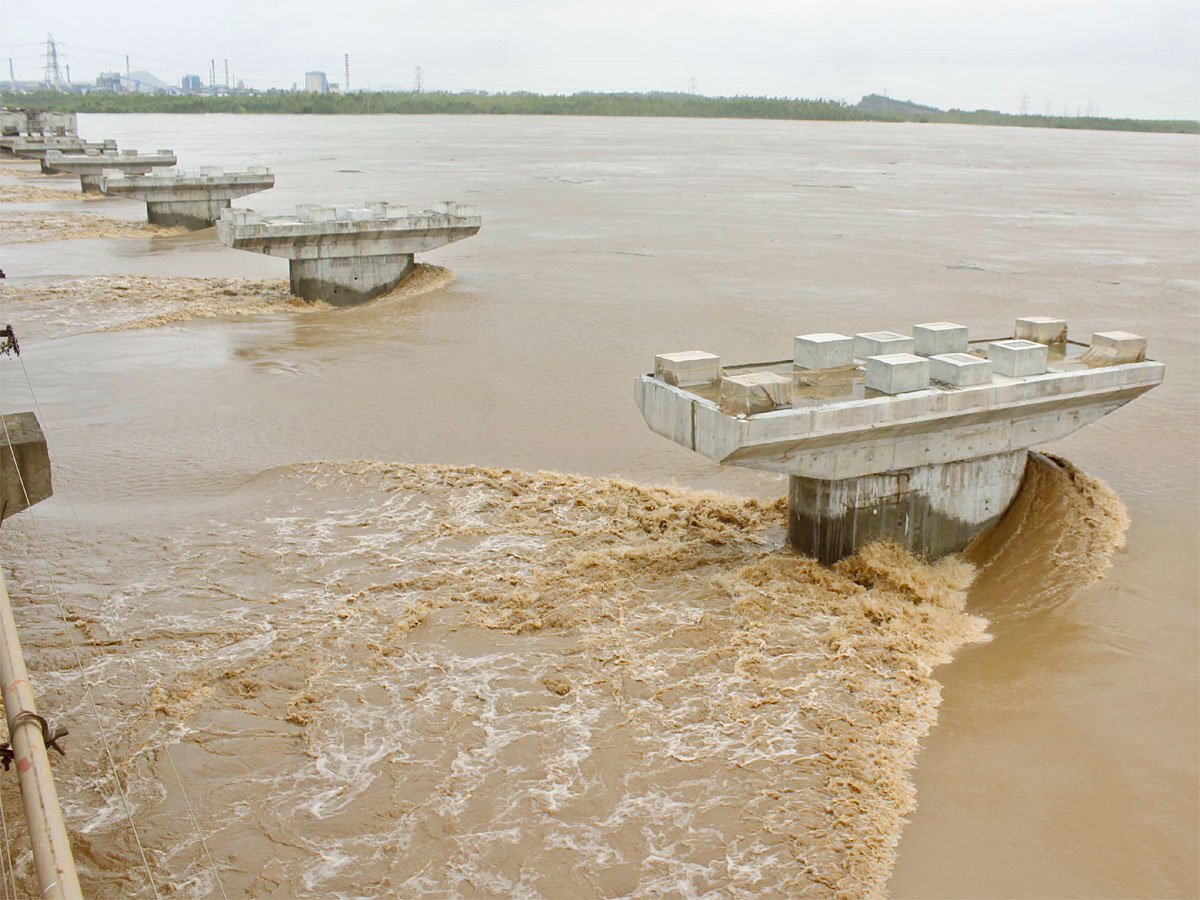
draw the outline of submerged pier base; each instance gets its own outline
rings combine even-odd
[[[889,540],[910,550],[933,558],[964,549],[980,531],[997,522],[1021,486],[1028,454],[1024,449],[1013,452],[838,480],[826,480],[793,475],[789,477],[788,510],[788,541],[798,550],[828,565],[855,552],[862,546],[877,540]]]
[[[219,219],[223,210],[231,208],[231,199],[216,199],[212,200],[166,201],[146,201],[148,223],[168,227],[182,227],[192,231],[210,227]]]
[[[337,257],[317,259],[290,259],[290,287],[293,295],[309,301],[320,300],[335,306],[347,306],[362,303],[391,291],[413,269],[414,254],[394,254],[364,257]]]

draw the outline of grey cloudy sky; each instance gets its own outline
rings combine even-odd
[[[41,77],[45,36],[52,31],[76,80],[92,81],[100,70],[124,69],[124,59],[174,84],[186,72],[208,77],[210,59],[216,57],[219,81],[227,57],[232,75],[255,87],[289,87],[309,69],[325,69],[331,81],[342,81],[343,53],[350,53],[352,88],[410,88],[415,66],[422,66],[426,89],[558,92],[636,90],[686,90],[693,78],[700,93],[816,97],[850,100],[875,91],[940,107],[992,108],[1015,113],[1025,93],[1031,110],[1156,118],[1200,118],[1200,3],[1190,0],[873,0],[718,2],[711,0],[451,0],[408,2],[381,0],[207,0],[196,2],[125,0],[108,6],[91,0],[0,0],[0,54],[13,57],[18,79]]]

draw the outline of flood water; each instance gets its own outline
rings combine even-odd
[[[277,292],[287,261],[225,249],[214,235],[141,232],[142,203],[25,192],[0,205],[4,315],[22,338],[21,362],[0,359],[0,408],[38,408],[55,463],[56,498],[4,523],[0,547],[42,713],[69,724],[71,754],[54,764],[87,890],[99,896],[151,896],[146,880],[199,897],[216,892],[198,830],[230,896],[577,896],[765,894],[920,897],[1196,896],[1200,891],[1200,403],[1200,143],[1195,136],[861,123],[479,117],[80,116],[81,134],[145,150],[173,147],[184,167],[270,165],[278,187],[237,204],[277,214],[300,202],[463,200],[478,205],[485,222],[478,236],[425,255],[455,276],[351,310],[244,309],[243,296]],[[906,330],[916,321],[961,321],[978,337],[1006,335],[1018,315],[1061,315],[1077,340],[1108,329],[1142,333],[1168,373],[1163,386],[1046,450],[1080,467],[1078,481],[1047,468],[1002,537],[939,569],[908,559],[864,559],[839,573],[814,566],[782,548],[781,477],[717,466],[648,432],[632,400],[633,379],[662,351],[708,349],[730,363],[788,358],[795,333]],[[65,193],[78,185],[6,161],[5,184]],[[144,865],[99,745],[110,739],[147,858]],[[35,218],[62,224],[68,239],[30,239]],[[2,797],[10,834],[20,819],[13,780]],[[250,288],[208,287],[185,279],[255,279]],[[140,315],[166,313],[161,325],[120,330]],[[185,319],[190,296],[197,310],[257,313]]]

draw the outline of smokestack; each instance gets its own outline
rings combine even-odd
[[[226,57],[224,61],[225,75],[225,86],[227,89],[230,87],[229,70],[229,63]]]
[[[344,88],[343,92],[348,94],[350,91],[350,71],[349,56],[347,52],[344,57],[345,68],[344,73]]]

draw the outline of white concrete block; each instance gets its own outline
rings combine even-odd
[[[655,377],[669,384],[683,387],[715,383],[720,379],[720,357],[704,351],[685,351],[673,353],[663,354],[655,356]]]
[[[995,371],[1000,374],[1012,377],[1019,377],[1044,374],[1047,370],[1048,348],[1046,344],[1022,339],[1008,340],[993,342],[988,345],[988,358],[993,364]]]
[[[850,337],[835,333],[815,333],[794,337],[794,365],[800,368],[812,370],[838,367],[852,365],[854,360],[854,340]]]
[[[1146,340],[1143,336],[1121,331],[1093,333],[1090,346],[1083,356],[1081,360],[1091,365],[1116,365],[1145,361]]]
[[[1017,318],[1015,322],[1014,339],[1021,339],[1049,345],[1065,343],[1067,339],[1067,321],[1058,318],[1038,316]]]
[[[956,387],[962,387],[990,383],[993,377],[993,367],[990,361],[965,353],[951,353],[929,356],[930,376],[932,380]]]
[[[969,330],[966,326],[945,322],[938,322],[913,325],[914,352],[918,355],[929,357],[940,355],[966,352],[968,348]]]
[[[867,357],[866,362],[866,387],[889,394],[897,394],[926,389],[929,385],[930,369],[928,360],[910,353],[896,353]]]
[[[719,406],[722,412],[728,415],[753,415],[774,410],[791,403],[792,393],[792,377],[768,372],[754,372],[722,378],[720,385]]]
[[[865,360],[869,357],[893,354],[912,354],[914,350],[914,343],[912,338],[894,332],[882,331],[881,332],[859,333],[854,336],[854,357]]]

